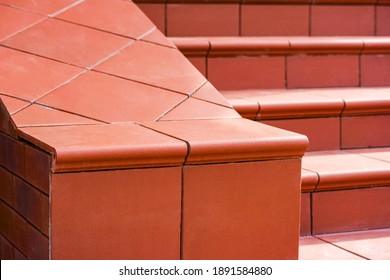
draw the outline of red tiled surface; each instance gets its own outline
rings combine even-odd
[[[212,57],[208,59],[208,78],[212,84],[220,90],[229,89],[242,89],[265,88],[285,88],[285,59],[282,57],[245,57],[241,58],[227,57],[220,58],[216,57]]]
[[[115,35],[93,29],[55,19],[48,19],[2,42],[4,45],[21,50],[74,65],[85,67],[91,67],[105,58],[132,42],[132,40]]]
[[[218,90],[209,82],[205,84],[198,90],[192,95],[192,97],[213,103],[227,107],[232,108],[230,104]]]
[[[187,57],[187,58],[198,70],[203,76],[207,77],[207,71],[206,58],[204,57]]]
[[[184,168],[183,232],[183,259],[297,259],[298,253],[299,195],[299,172],[300,164],[298,160],[287,160],[279,162],[272,161],[216,165],[188,166]],[[272,188],[267,187],[271,181]]]
[[[356,152],[360,155],[366,156],[371,158],[378,159],[384,161],[390,162],[390,148],[377,148],[375,149],[361,149],[357,151]]]
[[[376,116],[365,116],[363,117],[359,116],[343,117],[341,121],[341,148],[358,148],[377,147],[390,146],[390,132],[389,127],[390,119],[390,115],[378,115]]]
[[[41,104],[90,118],[90,119],[81,118],[75,115],[73,117],[73,122],[78,121],[80,123],[92,124],[97,122],[91,120],[97,120],[103,122],[112,123],[138,121],[152,121],[156,120],[166,113],[167,109],[174,107],[185,99],[186,95],[180,94],[162,89],[123,79],[91,71],[81,76],[70,83],[54,91],[50,94],[36,101]]]
[[[0,41],[1,41],[30,26],[38,22],[45,17],[39,15],[12,8],[7,6],[0,6],[0,15],[1,13],[0,22]]]
[[[165,21],[165,4],[157,3],[136,3],[139,7],[148,17],[156,26],[159,30],[165,33],[166,26]]]
[[[239,5],[229,4],[230,5],[220,4],[167,4],[167,35],[170,36],[219,36],[239,36]]]
[[[33,12],[35,12],[47,15],[52,14],[71,6],[76,3],[80,1],[76,0],[66,0],[46,1],[48,0],[40,1],[35,1],[13,0],[1,0],[0,3],[19,8],[25,10]]]
[[[317,173],[312,171],[307,170],[303,168],[301,171],[301,181],[302,179],[301,186],[301,190],[303,193],[306,192],[310,192],[315,190],[317,185],[319,181],[319,177]]]
[[[373,36],[375,27],[375,7],[372,5],[350,5],[352,6],[344,5],[313,5],[311,9],[311,35],[316,36]]]
[[[13,174],[11,173],[7,170],[0,166],[0,187],[1,185],[0,192],[0,197],[3,201],[12,206],[13,206],[13,200],[14,202],[13,195]]]
[[[148,33],[144,36],[143,36],[141,40],[165,46],[173,48],[177,48],[176,47],[162,32],[157,29],[152,30],[154,31]]]
[[[287,87],[290,88],[319,87],[335,87],[339,86],[343,87],[354,86],[359,86],[359,65],[357,56],[293,56],[287,58]]]
[[[83,71],[82,69],[72,66],[60,63],[14,50],[2,47],[0,47],[0,93],[29,101],[33,101],[78,75]]]
[[[35,148],[29,145],[25,145],[25,159],[26,179],[29,183],[43,192],[49,195],[50,189],[50,178],[51,164],[52,164],[51,160],[52,156],[49,154]]]
[[[25,108],[30,105],[30,103],[19,99],[3,95],[0,94],[1,101],[5,106],[9,114],[11,115],[24,108]]]
[[[307,36],[309,33],[309,5],[243,5],[241,8],[241,26],[242,30],[241,35],[244,36]]]
[[[311,200],[310,193],[302,193],[301,196],[301,206],[300,225],[300,236],[306,236],[311,234]]]
[[[178,50],[169,48],[163,48],[159,46],[145,42],[138,41],[115,56],[109,59],[96,67],[97,70],[158,87],[159,87],[187,94],[191,94],[203,84],[206,80],[196,69],[191,63],[185,60],[183,55]],[[155,61],[159,61],[158,65]]]
[[[390,198],[390,187],[378,187],[376,188],[371,188],[344,190],[335,192],[323,192],[313,193],[312,199],[312,210],[313,234],[330,233],[379,228],[390,227],[390,207],[388,202]]]
[[[376,9],[377,21],[376,31],[378,36],[390,36],[390,7],[388,6],[382,6],[378,5]]]
[[[366,55],[361,57],[361,80],[362,86],[386,86],[390,85],[390,55]]]
[[[12,244],[7,241],[1,234],[0,236],[0,259],[3,260],[12,260],[14,259],[14,255],[13,248]]]
[[[136,39],[155,28],[154,24],[140,11],[136,4],[132,3],[131,1],[111,0],[87,0],[73,7],[58,15],[57,18],[102,30]]]
[[[5,137],[5,146],[3,146],[6,150],[6,158],[5,165],[10,171],[19,176],[23,178],[25,177],[25,163],[24,159],[25,157],[25,153],[24,144],[21,142],[9,137]]]
[[[180,229],[181,167],[175,168],[164,168],[121,170],[81,173],[54,174],[52,182],[51,213],[52,226],[52,259],[180,259]]]

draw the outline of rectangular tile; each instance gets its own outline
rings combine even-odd
[[[375,8],[377,9],[376,14],[377,12],[376,25],[376,35],[379,36],[390,36],[390,6],[381,6],[379,5]]]
[[[165,9],[165,4],[153,3],[137,3],[137,4],[142,11],[149,17],[159,30],[165,33],[166,27]]]
[[[31,184],[45,193],[49,195],[50,182],[51,164],[52,156],[40,150],[29,145],[25,145],[25,158],[26,176],[26,180]]]
[[[8,171],[1,166],[0,167],[0,199],[7,203],[8,205],[13,206],[13,192],[12,188],[13,182],[13,174]],[[2,147],[1,144],[0,147]]]
[[[301,196],[301,206],[300,227],[300,236],[304,236],[311,235],[311,194],[309,193],[302,193]]]
[[[363,55],[361,58],[361,82],[362,86],[390,86],[390,55]]]

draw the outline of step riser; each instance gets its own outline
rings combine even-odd
[[[240,5],[238,1],[219,1],[220,4],[199,3],[195,4],[179,3],[148,3],[144,0],[137,0],[139,7],[150,17],[160,30],[169,36],[386,36],[390,35],[390,8],[386,2],[376,6],[374,1],[349,1],[350,3],[323,5],[313,4],[308,1],[290,1],[291,5],[285,1],[271,1],[260,3],[244,4]],[[304,5],[302,2],[310,3]]]
[[[302,193],[301,200],[301,236],[353,231],[383,228],[390,227],[390,186],[377,187],[323,192]]]

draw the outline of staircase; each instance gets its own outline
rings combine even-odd
[[[302,168],[301,211],[301,236],[384,228],[390,227],[390,36],[390,0],[322,0],[262,1],[258,0],[180,1],[161,1],[139,0],[135,2],[174,43],[198,69],[225,97],[241,116],[254,121],[307,135],[310,141],[309,149],[303,159]]]

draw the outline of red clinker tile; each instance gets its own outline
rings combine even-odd
[[[187,96],[147,85],[92,71],[85,74],[66,85],[56,90],[39,100],[38,102],[45,105],[62,110],[91,118],[89,119],[73,116],[73,122],[77,123],[92,124],[98,122],[90,120],[92,119],[112,123],[142,121],[155,121],[165,113],[187,98]],[[67,115],[65,119],[66,120],[73,115]],[[58,119],[57,116],[54,120]]]
[[[210,57],[208,60],[208,79],[214,86],[220,90],[244,89],[265,88],[285,88],[285,61],[284,57],[242,57],[238,58],[230,57]]]
[[[179,50],[165,47],[141,41],[137,42],[123,50],[123,51],[97,66],[95,70],[108,73],[125,78],[158,87],[171,90],[189,95],[207,81],[192,64],[181,54]],[[158,65],[155,61],[159,61]]]
[[[14,197],[13,194],[13,187],[12,189],[13,181],[13,177],[12,173],[0,166],[0,199],[1,199],[8,204],[12,206],[13,206]],[[0,145],[0,146],[2,150],[4,146]]]
[[[12,244],[7,241],[1,234],[0,236],[0,259],[3,260],[11,260],[15,259],[14,256],[13,248]]]
[[[384,161],[390,162],[390,148],[388,147],[384,147],[386,148],[379,148],[371,149],[373,148],[365,149],[354,150],[354,152],[360,155],[366,156],[371,158],[378,159]]]
[[[341,147],[346,149],[355,148],[382,147],[390,145],[390,132],[389,128],[390,120],[390,115],[374,115],[372,116],[360,116],[342,117],[341,122]]]
[[[390,55],[365,55],[361,57],[361,82],[362,86],[390,86]]]
[[[167,4],[167,35],[172,36],[239,36],[239,5],[230,4],[226,5],[222,4]]]
[[[376,7],[377,11],[377,24],[376,28],[377,36],[390,36],[390,7],[388,6],[379,6],[379,5]]]
[[[85,1],[73,7],[58,15],[57,18],[109,32],[137,39],[154,28],[154,24],[148,19],[138,7],[137,5],[130,1],[112,0],[95,0],[91,1]]]
[[[313,193],[312,202],[313,230],[313,234],[331,233],[390,227],[390,207],[388,202],[390,199],[390,187],[382,187],[380,188],[370,188],[345,190],[334,192],[323,192]]]
[[[206,68],[207,68],[206,62],[206,58],[204,57],[197,57],[193,56],[195,57],[187,57],[187,58],[191,63],[202,75],[206,77],[207,76],[207,72]]]
[[[1,0],[0,3],[1,3],[15,7],[33,12],[39,13],[47,15],[55,13],[79,1],[77,0],[67,0],[45,1],[33,1],[13,0]]]
[[[140,40],[144,41],[149,42],[164,46],[172,48],[176,48],[176,47],[172,42],[171,40],[166,37],[165,36],[162,32],[157,29],[155,29],[155,30],[149,33]]]
[[[347,55],[349,56],[293,56],[287,58],[287,87],[290,88],[326,87],[336,87],[359,86],[359,64],[357,56]]]
[[[53,259],[180,259],[180,243],[181,167],[168,168],[139,169],[78,173],[53,174],[51,203],[52,207],[52,236],[51,246]]]
[[[56,62],[36,56],[6,48],[0,46],[0,92],[11,96],[29,101],[33,101],[72,78],[80,74],[84,70],[72,66]]]
[[[148,16],[157,27],[159,30],[165,33],[165,21],[166,23],[165,16],[165,12],[166,8],[165,7],[165,2],[164,4],[156,3],[137,3],[138,7]]]
[[[6,166],[7,162],[7,151],[5,147],[8,140],[7,141],[7,136],[1,132],[0,133],[0,165]]]
[[[375,9],[374,5],[313,5],[311,13],[311,36],[374,36],[375,24]]]
[[[0,199],[0,232],[2,236],[3,236],[12,242],[14,242],[15,233],[14,232],[14,211],[7,205],[2,201]]]
[[[26,254],[28,258],[28,259],[37,260],[48,260],[49,258],[49,239],[31,226],[28,227],[28,232],[26,237],[28,241],[28,250]]]
[[[16,126],[20,128],[22,127],[43,126],[54,126],[67,125],[98,124],[102,122],[100,122],[73,114],[61,111],[51,108],[37,104],[34,104],[20,111],[12,116],[12,119]]]
[[[17,260],[27,260],[27,257],[21,253],[18,249],[14,248],[14,259]]]
[[[116,35],[115,35],[85,27],[78,25],[51,18],[44,21],[14,36],[7,40],[3,41],[4,45],[21,50],[70,64],[85,67],[91,67],[119,50],[133,41]]]
[[[300,236],[304,236],[311,235],[311,200],[310,193],[302,193],[301,196],[301,205],[300,232]]]
[[[6,166],[9,170],[22,178],[25,178],[25,153],[24,144],[20,141],[15,140],[15,139],[7,137],[6,140],[6,152],[7,156],[6,161]]]
[[[230,104],[220,92],[209,82],[205,84],[192,95],[192,97],[206,101],[228,107],[233,108]]]
[[[41,218],[41,223],[38,228],[42,231],[41,232],[47,236],[50,236],[49,230],[50,218],[50,206],[49,197],[45,195],[42,194],[41,197],[41,212],[40,210]]]
[[[26,180],[31,184],[45,193],[49,195],[50,182],[51,164],[52,156],[49,154],[37,149],[36,147],[32,147],[26,144],[25,149],[25,154]]]
[[[1,41],[26,28],[27,28],[45,18],[39,15],[27,12],[22,11],[11,7],[4,6],[0,6],[0,15],[1,13],[0,22],[0,41]]]
[[[309,5],[243,5],[241,13],[242,36],[309,36]]]
[[[304,169],[302,169],[301,172],[302,181],[301,184],[301,191],[304,192],[310,192],[315,190],[319,181],[319,177],[317,173]]]
[[[2,101],[9,114],[11,115],[24,108],[30,105],[30,103],[19,99],[3,95],[0,94],[1,101]]]

